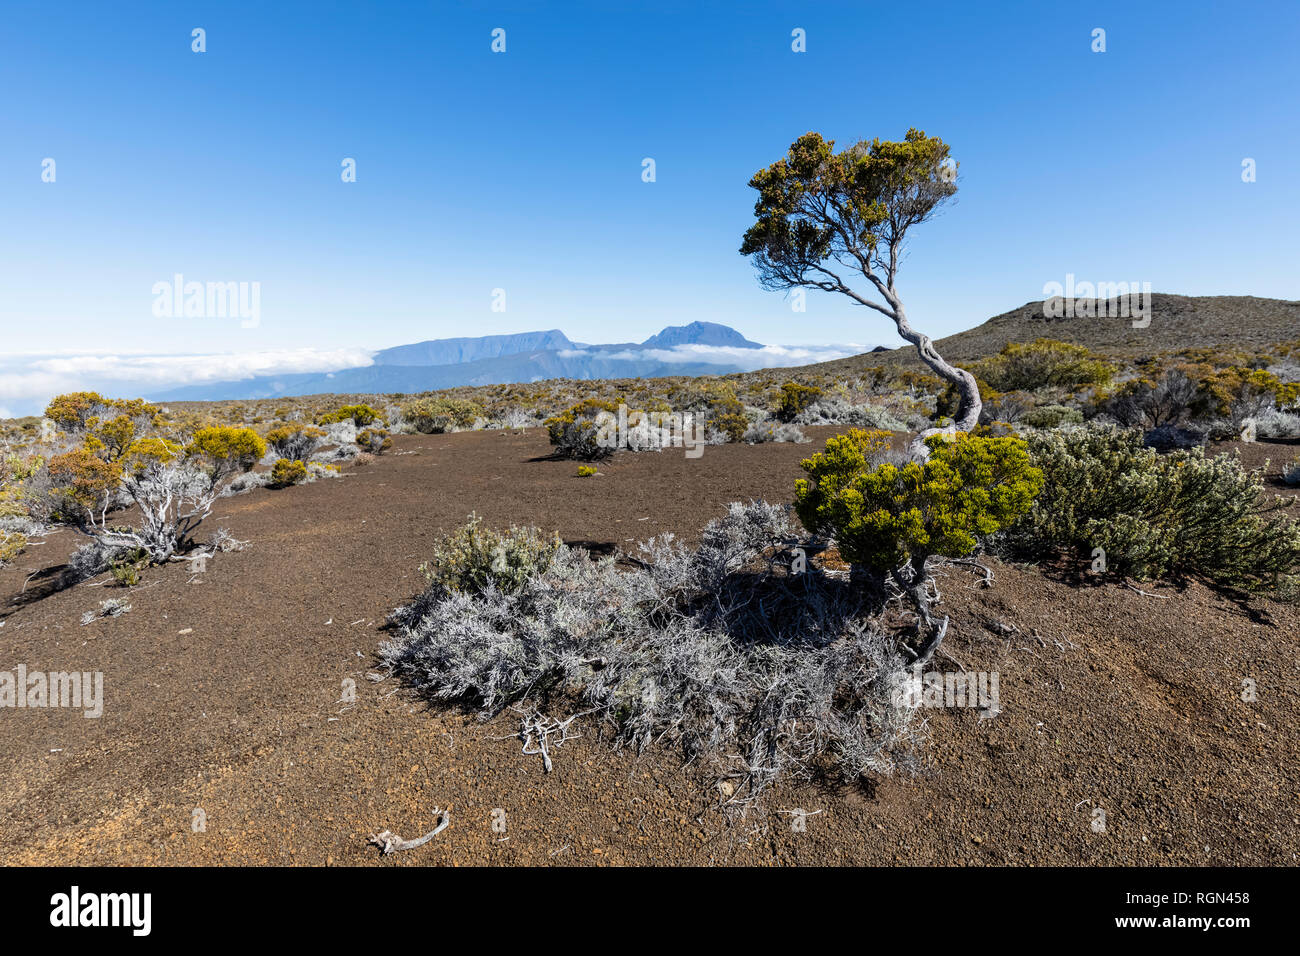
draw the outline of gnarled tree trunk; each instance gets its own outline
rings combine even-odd
[[[935,434],[951,434],[957,431],[969,432],[978,424],[982,409],[982,401],[975,378],[970,372],[952,365],[942,358],[928,336],[917,332],[911,327],[901,302],[895,298],[893,303],[897,328],[900,336],[915,346],[920,357],[931,370],[958,389],[960,401],[954,424],[948,427],[927,429],[918,434],[911,447],[913,454],[922,459],[928,457],[929,450],[924,443],[924,439]]]

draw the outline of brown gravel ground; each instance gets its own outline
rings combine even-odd
[[[522,755],[509,717],[488,724],[423,705],[391,682],[367,682],[385,613],[414,594],[430,544],[474,509],[491,524],[530,523],[575,539],[624,545],[668,530],[690,538],[729,501],[754,497],[786,502],[809,445],[725,446],[692,461],[679,454],[621,454],[592,479],[577,479],[573,462],[550,461],[544,431],[398,437],[393,452],[336,480],[221,500],[211,521],[252,542],[244,552],[217,557],[200,576],[179,565],[149,570],[131,591],[84,585],[41,597],[39,570],[59,564],[74,545],[70,531],[54,535],[0,574],[0,669],[104,671],[106,704],[99,720],[60,710],[0,710],[0,862],[8,864],[378,864],[366,834],[387,827],[410,839],[433,827],[433,807],[450,808],[451,826],[424,847],[383,859],[384,866],[515,864],[1295,864],[1300,845],[1297,793],[1297,653],[1300,607],[1265,600],[1239,601],[1199,586],[1146,585],[1152,597],[1060,567],[1037,570],[992,562],[997,580],[986,590],[968,568],[941,572],[945,609],[955,620],[945,645],[966,669],[1000,672],[1002,713],[992,720],[961,710],[931,710],[920,772],[847,787],[784,785],[742,820],[721,813],[700,779],[670,752],[633,757],[586,736],[562,747],[548,776],[538,757]],[[110,594],[129,597],[131,612],[81,627],[80,616]],[[1247,464],[1269,456],[1276,472],[1296,447],[1245,446]],[[356,705],[339,702],[347,678],[356,681]],[[1241,701],[1245,678],[1257,682],[1257,702]],[[804,833],[790,825],[797,807],[809,812]],[[1092,831],[1095,807],[1106,813],[1105,832]],[[505,833],[493,828],[494,810],[504,811]],[[206,830],[193,832],[195,810],[206,816]],[[1009,638],[995,631],[999,621],[1019,629]]]

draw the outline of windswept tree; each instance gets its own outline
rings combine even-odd
[[[895,282],[908,229],[929,219],[938,207],[956,192],[956,164],[949,159],[949,147],[939,139],[911,128],[902,142],[864,140],[836,154],[833,142],[812,131],[793,142],[786,157],[756,173],[748,184],[760,193],[755,205],[755,223],[746,231],[740,252],[753,258],[764,288],[783,291],[801,286],[839,293],[893,320],[901,337],[915,346],[923,362],[956,389],[961,400],[955,419],[956,430],[969,431],[978,423],[982,402],[974,375],[943,360],[929,337],[911,327]],[[869,285],[853,288],[851,272],[860,274]]]

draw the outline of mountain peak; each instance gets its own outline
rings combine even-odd
[[[755,349],[764,347],[760,344],[749,340],[732,328],[717,323],[696,321],[687,325],[666,327],[661,332],[646,339],[641,346],[648,348],[670,348],[675,346],[692,344],[714,346],[724,346]]]

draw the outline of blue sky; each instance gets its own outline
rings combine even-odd
[[[728,323],[762,343],[899,343],[891,327],[849,301],[812,291],[801,315],[779,294],[762,291],[737,247],[753,213],[748,178],[809,129],[846,144],[864,137],[901,138],[910,125],[947,140],[961,166],[957,203],[916,232],[899,284],[914,324],[937,338],[1039,297],[1047,281],[1150,281],[1157,291],[1298,298],[1296,221],[1300,206],[1300,5],[1293,3],[655,3],[6,2],[0,39],[0,352],[304,353],[330,349],[336,363],[360,351],[430,338],[559,327],[577,341],[629,341],[696,319]],[[152,286],[180,272],[189,280],[260,282],[262,315],[255,329],[227,319],[155,317]],[[340,182],[343,158],[357,160],[357,183]],[[491,30],[506,29],[506,53],[491,52]],[[207,52],[191,52],[192,28],[205,29]],[[791,51],[792,29],[806,30],[807,53]],[[1241,182],[1242,159],[1256,160],[1257,182]],[[1106,53],[1090,50],[1095,27],[1106,29]],[[642,182],[642,158],[655,159],[657,181]],[[56,182],[40,181],[45,157],[56,160]],[[494,288],[506,290],[506,312],[491,311]]]

